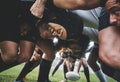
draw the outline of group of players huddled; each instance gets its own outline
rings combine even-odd
[[[1,27],[0,34],[0,48],[1,52],[0,57],[0,72],[25,62],[25,66],[24,67],[17,78],[16,78],[15,82],[24,82],[26,75],[33,70],[36,66],[40,65],[38,77],[37,82],[53,82],[49,80],[49,74],[52,63],[55,57],[56,52],[60,52],[58,53],[61,54],[61,59],[60,61],[53,71],[52,77],[56,71],[63,62],[64,80],[61,82],[67,82],[68,78],[66,77],[66,73],[74,70],[75,62],[78,61],[77,70],[78,75],[82,64],[84,68],[84,73],[88,82],[90,82],[90,77],[88,65],[91,67],[101,82],[108,82],[106,75],[114,79],[118,82],[120,82],[120,54],[119,56],[120,50],[120,45],[119,47],[120,37],[120,0],[90,0],[92,1],[86,0],[14,0],[10,1],[2,0],[1,4],[5,5],[0,5],[1,11],[0,16],[1,24],[0,22]],[[94,47],[88,48],[90,41],[94,41]],[[87,52],[91,52],[90,53],[88,60],[84,57]],[[97,63],[99,60],[100,66]],[[6,7],[6,3],[9,3]]]

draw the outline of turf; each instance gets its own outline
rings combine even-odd
[[[0,73],[0,82],[14,82],[14,81],[17,77],[21,70],[24,65],[25,64],[21,64],[21,65],[16,66],[5,71]],[[37,82],[36,79],[37,81],[38,75],[38,71],[39,67],[37,67],[25,77],[27,78],[26,82]],[[50,80],[53,82],[61,82],[59,81],[63,80],[63,71],[59,69],[52,78],[52,76],[50,76]],[[91,82],[100,82],[99,79],[94,75],[96,74],[90,74],[90,78]],[[86,79],[83,72],[80,72],[80,78],[81,76],[80,80],[79,80],[75,82],[86,82]],[[108,78],[108,82],[114,82],[116,81],[110,78]],[[74,81],[70,81],[68,82],[72,82]],[[51,70],[52,72],[52,69]],[[50,73],[51,75],[51,72]]]

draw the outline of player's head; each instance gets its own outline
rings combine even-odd
[[[64,27],[60,25],[55,23],[52,23],[48,22],[50,23],[46,22],[39,22],[38,27],[40,34],[41,37],[45,39],[54,39],[52,38],[57,37],[63,40],[65,40],[67,36],[67,35],[66,31]]]
[[[120,1],[118,0],[108,0],[106,4],[106,8],[107,10],[110,14],[110,24],[120,27]]]
[[[39,29],[40,35],[42,38],[49,39],[56,37],[61,38],[59,39],[65,40],[67,36],[67,34],[65,28],[61,25],[59,23],[59,19],[61,21],[63,21],[58,18],[59,16],[58,17],[59,14],[58,13],[54,13],[49,10],[50,9],[45,9],[44,14],[42,19],[37,22],[37,24],[36,24]]]

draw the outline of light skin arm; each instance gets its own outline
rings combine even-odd
[[[86,9],[84,10],[88,9],[91,9],[99,6],[100,4],[100,0],[53,0],[55,5],[60,8],[67,9],[73,9],[71,10],[76,9]]]

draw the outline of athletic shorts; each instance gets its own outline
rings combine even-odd
[[[27,29],[28,29],[26,34],[25,32],[25,34],[21,32],[21,38],[19,39],[23,40],[26,40],[34,42],[36,41],[36,39],[39,35],[38,29],[35,27],[36,21],[37,23],[38,18],[37,18],[31,14],[30,9],[30,8],[34,2],[32,1],[20,1],[20,2],[19,6],[20,4],[19,12],[18,21],[19,19],[19,26],[21,26],[20,29],[22,29],[22,26],[21,25],[25,23],[26,24],[28,25]]]
[[[109,19],[109,15],[105,9],[104,7],[103,7],[100,14],[99,19],[99,31],[109,26],[110,26]]]
[[[75,60],[76,59],[78,59],[85,58],[85,54],[74,54],[69,56]]]
[[[0,4],[0,8],[1,12],[0,13],[0,23],[1,21],[0,26],[0,42],[3,41],[7,41],[5,40],[9,41],[13,41],[18,42],[19,40],[18,41],[19,37],[19,29],[17,25],[18,25],[17,17],[18,13],[18,4],[17,0],[2,0]]]
[[[82,58],[85,58],[85,55],[83,54],[69,54],[63,53],[62,56],[62,58],[68,58],[69,57],[74,59],[74,60]]]
[[[68,54],[64,53],[62,53],[61,57],[64,58],[68,58],[69,57]]]

